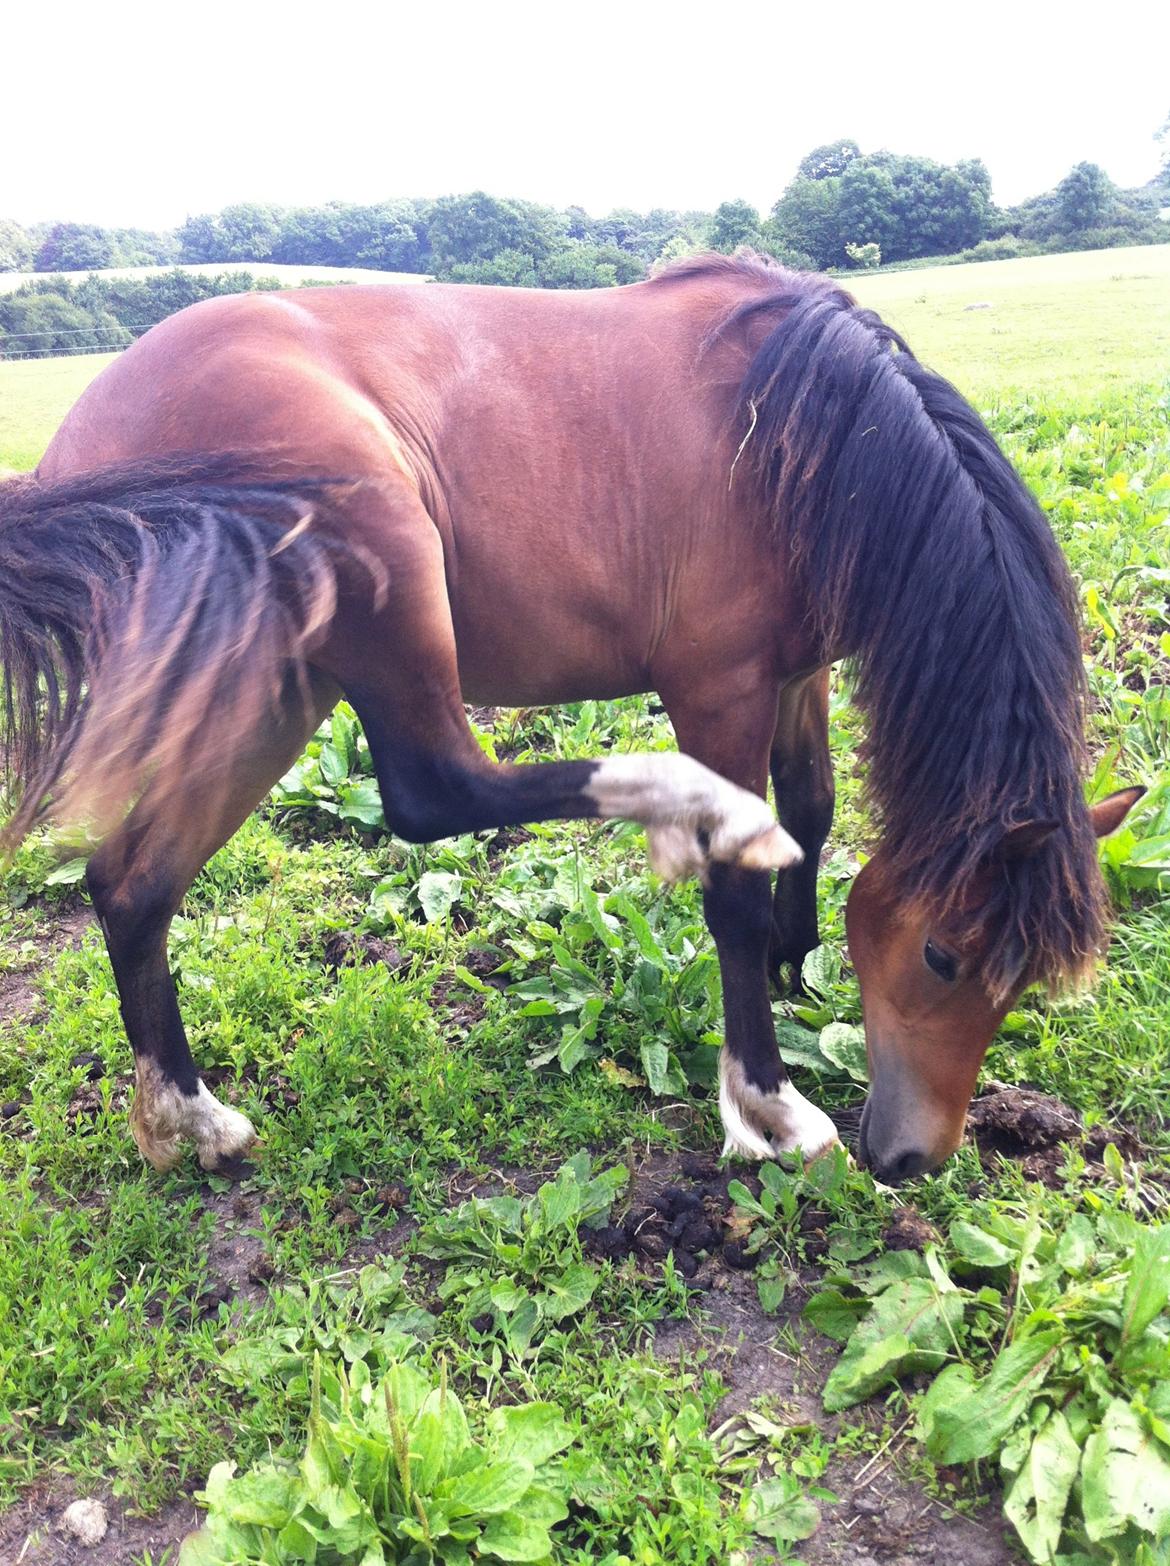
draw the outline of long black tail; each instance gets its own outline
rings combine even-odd
[[[238,459],[220,457],[118,467],[50,486],[30,477],[0,482],[0,667],[3,671],[5,761],[13,812],[0,837],[0,848],[8,852],[45,815],[102,834],[149,785],[152,799],[163,802],[193,776],[209,809],[229,778],[234,737],[251,731],[298,676],[336,611],[341,543],[329,521],[338,486],[314,481],[265,482]]]

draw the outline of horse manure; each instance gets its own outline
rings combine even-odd
[[[100,1080],[105,1073],[105,1064],[98,1055],[92,1052],[81,1052],[72,1057],[70,1064],[74,1068],[85,1068],[85,1080],[92,1082]]]
[[[726,1265],[737,1270],[753,1270],[758,1266],[761,1259],[760,1253],[747,1250],[742,1243],[732,1240],[726,1242],[723,1246],[721,1255]]]
[[[324,965],[335,972],[346,965],[375,965],[382,963],[391,973],[396,972],[408,964],[410,959],[391,943],[374,936],[354,932],[338,931],[328,937],[323,946]]]
[[[937,1231],[913,1207],[903,1207],[895,1210],[891,1222],[883,1232],[882,1239],[886,1250],[911,1250],[921,1254],[928,1244],[937,1244],[939,1239]]]
[[[375,1194],[376,1203],[384,1211],[396,1211],[407,1205],[409,1197],[406,1189],[401,1183],[395,1182],[378,1188]]]

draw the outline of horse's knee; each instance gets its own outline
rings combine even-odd
[[[96,913],[111,949],[129,953],[152,944],[165,934],[175,906],[173,890],[162,877],[154,877],[128,870],[124,866],[107,862],[100,852],[90,860],[86,873],[86,884]]]

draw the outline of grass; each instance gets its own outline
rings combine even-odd
[[[872,276],[853,274],[845,282],[863,304],[874,309],[903,334],[920,358],[954,379],[964,394],[980,401],[1043,397],[1082,408],[1109,394],[1164,377],[1170,360],[1170,244],[967,264]]]
[[[314,1354],[334,1397],[337,1364],[374,1385],[406,1356],[428,1386],[456,1389],[477,1442],[501,1406],[551,1403],[573,1434],[556,1481],[572,1503],[553,1556],[562,1566],[701,1563],[743,1551],[791,1561],[830,1491],[847,1495],[878,1452],[951,1508],[970,1509],[994,1479],[979,1468],[960,1484],[930,1407],[924,1425],[948,1466],[907,1445],[922,1400],[911,1386],[856,1380],[872,1401],[810,1422],[808,1411],[837,1355],[798,1313],[824,1268],[838,1300],[816,1307],[820,1326],[900,1320],[900,1288],[929,1304],[956,1268],[963,1306],[947,1305],[924,1342],[886,1344],[883,1366],[980,1375],[1005,1337],[1027,1262],[1005,1264],[995,1246],[1031,1244],[1016,1215],[1031,1214],[1042,1237],[1096,1224],[1112,1259],[1136,1218],[1124,1168],[1094,1179],[1073,1153],[1054,1191],[1032,1185],[1014,1163],[983,1170],[971,1149],[905,1193],[945,1239],[936,1268],[874,1282],[873,1265],[898,1202],[863,1173],[840,1166],[775,1176],[729,1219],[761,1253],[756,1279],[774,1325],[733,1288],[732,1338],[749,1323],[786,1379],[770,1400],[751,1360],[740,1422],[729,1428],[719,1403],[737,1360],[719,1334],[720,1293],[692,1297],[670,1257],[654,1268],[594,1257],[575,1227],[582,1210],[623,1213],[647,1166],[676,1170],[680,1148],[715,1149],[719,1131],[709,1086],[722,1019],[697,888],[664,889],[648,874],[635,830],[582,824],[539,828],[519,842],[469,836],[417,850],[365,829],[373,818],[359,737],[342,715],[197,881],[175,926],[170,953],[197,1062],[260,1126],[264,1149],[252,1176],[234,1188],[185,1164],[164,1178],[142,1167],[125,1124],[129,1054],[99,932],[50,956],[33,981],[36,1000],[0,1028],[0,1181],[0,1506],[68,1486],[149,1514],[229,1460],[244,1470],[305,1452]],[[1170,661],[1165,574],[1170,434],[1166,389],[1141,382],[1158,319],[1139,277],[1115,299],[1112,390],[1092,383],[1067,338],[1068,394],[1044,360],[1054,279],[1044,270],[1029,313],[1018,262],[980,266],[982,287],[1020,327],[994,381],[988,311],[962,315],[962,267],[870,279],[930,294],[913,338],[990,404],[996,430],[1050,515],[1077,575],[1086,610],[1098,789],[1141,780],[1151,793],[1105,862],[1121,905],[1112,958],[1090,994],[1057,1003],[1026,995],[991,1050],[988,1073],[1055,1093],[1092,1123],[1125,1120],[1141,1143],[1149,1192],[1170,1168],[1170,917],[1156,887],[1170,846]],[[826,945],[810,973],[818,992],[796,1012],[777,1006],[788,1044],[819,1073],[815,1094],[830,1105],[856,1105],[861,1094],[843,1062],[860,1007],[844,953],[841,908],[867,830],[853,764],[858,722],[839,686],[830,730],[841,798],[821,895]],[[500,713],[486,739],[524,758],[668,745],[669,727],[648,701],[582,703],[568,714]],[[27,466],[95,361],[0,365],[0,459]],[[33,968],[53,918],[78,892],[51,881],[52,853],[40,839],[22,847],[0,893],[0,978]],[[1070,1331],[1087,1356],[1060,1371],[1104,1406],[1108,1333],[1072,1290]],[[1090,1505],[1079,1561],[1141,1560],[1115,1518]],[[391,965],[335,960],[337,934],[393,947]],[[1070,319],[1097,261],[1075,256],[1064,283]],[[973,1249],[992,1267],[982,1291],[964,1270]],[[1140,251],[1144,266],[1165,265],[1166,252]],[[1168,1416],[1151,1392],[1147,1422]]]
[[[22,471],[35,467],[49,441],[71,406],[95,377],[115,355],[98,354],[20,361],[0,361],[0,468],[12,468]]]

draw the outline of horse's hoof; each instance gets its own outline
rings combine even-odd
[[[749,870],[780,870],[799,863],[803,856],[803,851],[793,838],[778,824],[774,824],[765,832],[752,839],[739,851],[737,862],[740,867]]]
[[[800,1153],[809,1162],[840,1140],[830,1117],[809,1101],[787,1080],[772,1092],[765,1092],[748,1082],[741,1063],[728,1055],[726,1048],[721,1052],[719,1104],[725,1135],[723,1155],[756,1161],[773,1158],[782,1153]]]
[[[256,1142],[256,1133],[250,1121],[240,1112],[219,1102],[200,1080],[194,1094],[183,1093],[150,1057],[139,1057],[136,1062],[136,1090],[129,1117],[132,1134],[144,1158],[160,1173],[168,1172],[181,1160],[183,1139],[194,1140],[200,1165],[209,1171],[240,1160]]]

